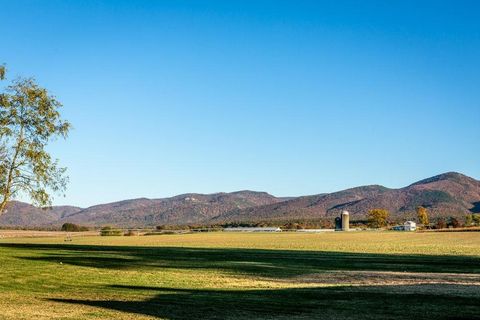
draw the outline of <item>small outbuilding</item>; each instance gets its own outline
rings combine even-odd
[[[404,224],[404,230],[407,231],[415,231],[417,227],[416,228],[416,223],[413,221],[406,221]]]

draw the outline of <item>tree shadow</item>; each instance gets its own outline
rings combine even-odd
[[[50,299],[50,301],[96,307],[172,320],[195,319],[433,319],[480,319],[480,294],[473,296],[466,296],[451,294],[445,295],[444,292],[461,291],[470,288],[478,291],[478,287],[453,285],[429,286],[410,285],[408,286],[382,286],[307,288],[295,288],[264,290],[202,290],[129,286],[112,286],[116,289],[121,290],[149,291],[154,293],[153,297],[141,301]]]
[[[313,251],[284,250],[242,249],[233,248],[231,249],[217,248],[212,249],[198,248],[168,247],[147,247],[76,245],[34,244],[11,244],[5,243],[0,246],[22,250],[34,250],[38,255],[18,258],[29,260],[68,264],[78,266],[122,270],[147,268],[204,269],[219,270],[223,272],[268,277],[285,278],[308,274],[334,270],[416,272],[449,273],[480,273],[480,258],[475,256],[453,256],[378,254]]]
[[[13,248],[20,253],[16,258],[48,263],[63,264],[101,269],[150,271],[170,268],[177,269],[211,271],[256,277],[277,282],[286,281],[291,285],[318,284],[317,287],[245,290],[195,289],[130,286],[110,286],[105,288],[115,293],[119,300],[55,299],[51,301],[97,307],[118,311],[174,320],[187,319],[306,319],[396,319],[401,318],[480,319],[480,289],[478,277],[480,270],[480,257],[472,256],[402,255],[310,251],[246,249],[159,247],[149,247],[34,244],[11,244],[3,243],[0,248]],[[318,287],[320,283],[339,286],[329,287]],[[342,279],[343,274],[354,278]],[[142,301],[137,297],[148,297]],[[340,277],[333,276],[340,273]]]

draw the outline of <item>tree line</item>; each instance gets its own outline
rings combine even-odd
[[[434,224],[430,223],[428,211],[424,206],[420,206],[416,208],[417,221],[423,228],[442,229],[449,227],[457,228],[461,227],[480,226],[480,214],[470,214],[466,215],[465,219],[465,223],[463,225],[457,218],[453,217],[444,218],[442,217],[438,218]],[[368,226],[374,228],[383,228],[388,226],[392,223],[388,219],[390,215],[389,211],[386,209],[373,209],[368,212],[367,216],[368,222]]]

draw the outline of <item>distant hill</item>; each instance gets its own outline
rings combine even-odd
[[[54,224],[62,218],[76,212],[80,211],[81,208],[70,206],[55,206],[47,209],[43,209],[18,201],[14,201],[7,203],[6,212],[0,215],[0,226],[23,226],[27,227],[38,226],[46,226],[52,224]]]
[[[264,192],[242,191],[230,193],[200,194],[184,194],[170,198],[158,199],[146,199],[146,198],[130,200],[95,206],[91,207],[61,218],[57,223],[70,222],[88,225],[98,225],[113,224],[119,226],[154,226],[160,224],[193,224],[201,222],[208,221],[212,218],[234,210],[239,210],[276,203],[282,200]]]
[[[450,172],[422,180],[400,189],[390,189],[379,185],[363,186],[332,193],[298,197],[278,198],[264,192],[244,191],[229,193],[201,194],[185,194],[169,198],[155,199],[141,198],[93,206],[85,209],[67,206],[54,207],[44,210],[16,201],[9,203],[6,213],[0,215],[0,226],[59,226],[65,222],[69,222],[93,226],[112,225],[124,227],[134,227],[153,226],[163,224],[204,224],[230,222],[281,221],[291,220],[332,218],[344,210],[348,210],[354,219],[362,219],[371,208],[387,208],[394,217],[406,219],[415,217],[415,208],[420,205],[428,208],[432,218],[443,216],[454,216],[462,218],[468,213],[480,212],[480,181],[455,172]]]
[[[212,221],[220,222],[227,221],[255,221],[301,219],[313,219],[323,217],[331,217],[339,215],[342,210],[347,210],[354,218],[364,218],[369,210],[373,208],[384,208],[389,210],[393,217],[415,218],[415,208],[420,205],[429,209],[430,217],[453,216],[464,218],[465,214],[480,211],[480,181],[455,172],[450,172],[417,182],[409,186],[399,189],[390,189],[379,185],[363,186],[333,193],[300,197],[279,203],[232,211],[214,218]]]

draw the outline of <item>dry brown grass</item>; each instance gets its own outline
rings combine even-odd
[[[0,230],[0,239],[5,238],[37,238],[54,237],[59,238],[63,237],[64,238],[68,236],[73,237],[77,237],[94,236],[99,235],[97,231],[74,232],[54,231],[46,231],[24,230]]]
[[[426,318],[458,317],[471,318],[480,312],[480,238],[477,233],[411,233],[389,232],[350,232],[346,233],[312,234],[283,233],[279,234],[235,234],[215,233],[127,237],[78,237],[66,245],[63,236],[36,238],[12,238],[0,240],[0,258],[2,262],[0,277],[0,319],[192,319],[347,319]],[[405,304],[409,306],[408,312],[403,311]]]

